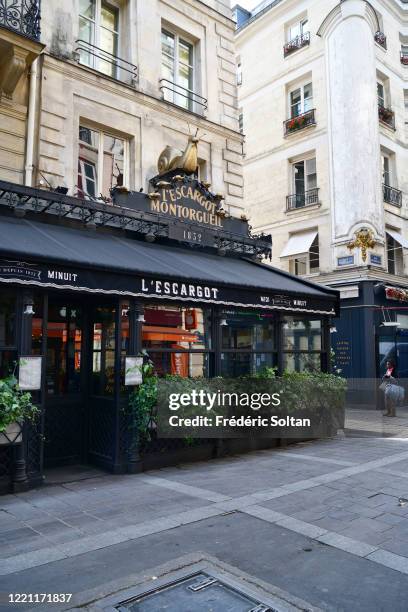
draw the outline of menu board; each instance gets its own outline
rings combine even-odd
[[[143,380],[142,373],[143,357],[126,356],[125,359],[125,386],[134,386],[142,384]]]
[[[41,389],[42,369],[42,356],[21,356],[19,360],[19,388],[22,390],[32,391]]]

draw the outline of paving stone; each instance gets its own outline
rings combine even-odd
[[[364,557],[377,549],[375,546],[335,533],[327,533],[317,537],[318,541],[361,557]]]
[[[383,550],[377,550],[365,557],[370,560],[390,568],[398,571],[405,574],[408,574],[408,559],[399,555]]]

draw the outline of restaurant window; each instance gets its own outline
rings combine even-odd
[[[116,310],[112,307],[99,307],[94,309],[93,318],[92,355],[92,394],[98,396],[113,396],[115,383],[115,334],[116,326],[115,322]]]
[[[79,0],[79,40],[81,44],[79,51],[79,61],[83,64],[95,69],[109,76],[116,78],[117,64],[113,56],[117,56],[118,52],[119,26],[119,11],[117,7],[100,0]]]
[[[171,102],[191,111],[194,111],[194,85],[195,80],[194,67],[194,45],[177,34],[169,31],[166,29],[162,29],[161,36],[162,66],[162,77],[165,81],[162,91],[165,100]]]
[[[5,377],[13,372],[15,362],[17,358],[16,341],[16,312],[17,304],[16,295],[13,290],[3,289],[0,292],[0,377]]]
[[[185,307],[173,305],[160,306],[152,305],[147,305],[144,310],[145,323],[142,328],[142,345],[153,364],[156,372],[159,376],[173,375],[185,377],[207,377],[211,376],[213,348],[212,335],[212,312],[210,308]]]
[[[308,83],[304,84],[289,92],[290,116],[292,118],[296,117],[302,114],[307,112],[313,108],[313,90],[312,83]]]
[[[296,371],[300,372],[305,371],[313,372],[321,370],[322,354],[322,329],[321,320],[307,319],[299,317],[288,316],[284,318],[283,327],[283,369],[289,371]]]
[[[221,335],[221,375],[225,377],[233,377],[256,374],[266,369],[275,367],[277,363],[276,352],[275,327],[275,316],[271,314],[261,314],[248,312],[230,311],[224,313],[226,319],[222,318]]]
[[[387,259],[388,265],[387,269],[390,274],[403,274],[403,252],[401,244],[394,239],[390,234],[386,233]]]
[[[110,198],[110,189],[116,186],[126,185],[128,181],[127,171],[128,165],[128,141],[103,131],[80,125],[79,130],[78,161],[78,173],[77,184],[78,196],[87,199]]]

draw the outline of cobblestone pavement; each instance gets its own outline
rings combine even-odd
[[[328,602],[321,607],[329,610],[408,610],[408,439],[408,417],[404,414],[388,423],[377,414],[371,416],[361,411],[349,411],[347,427],[354,436],[300,444],[216,460],[162,469],[137,475],[113,476],[90,470],[83,479],[62,483],[55,482],[40,489],[0,498],[0,573],[3,577],[0,591],[6,592],[9,585],[15,584],[36,567],[43,577],[68,560],[78,560],[90,553],[107,549],[112,553],[119,546],[128,543],[142,547],[145,539],[157,534],[164,537],[173,532],[187,533],[187,526],[208,525],[208,519],[227,519],[232,526],[239,519],[275,537],[279,534],[298,534],[305,542],[325,546],[349,559],[350,567],[358,558],[360,571],[373,583],[373,577],[381,569],[388,582],[396,577],[404,588],[398,596],[401,605],[381,603],[379,607],[344,607]],[[355,431],[368,432],[368,437],[355,437]],[[324,564],[316,570],[324,577]],[[308,599],[306,587],[300,595]],[[178,552],[189,552],[187,545]],[[147,558],[145,568],[153,566]],[[238,546],[235,539],[230,546]]]

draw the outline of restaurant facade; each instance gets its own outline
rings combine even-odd
[[[6,376],[21,357],[42,356],[41,388],[32,394],[42,414],[36,425],[25,424],[23,444],[1,450],[4,482],[12,476],[14,489],[40,483],[45,468],[74,464],[91,464],[119,474],[130,470],[128,429],[124,412],[130,388],[125,385],[125,357],[141,355],[152,362],[156,374],[199,377],[256,375],[266,368],[275,368],[279,374],[284,370],[328,371],[330,356],[330,321],[338,312],[337,293],[272,268],[262,261],[271,256],[271,236],[253,236],[247,221],[226,215],[219,197],[180,167],[152,179],[150,193],[130,192],[117,186],[112,192],[112,202],[102,204],[0,181],[0,376]]]

